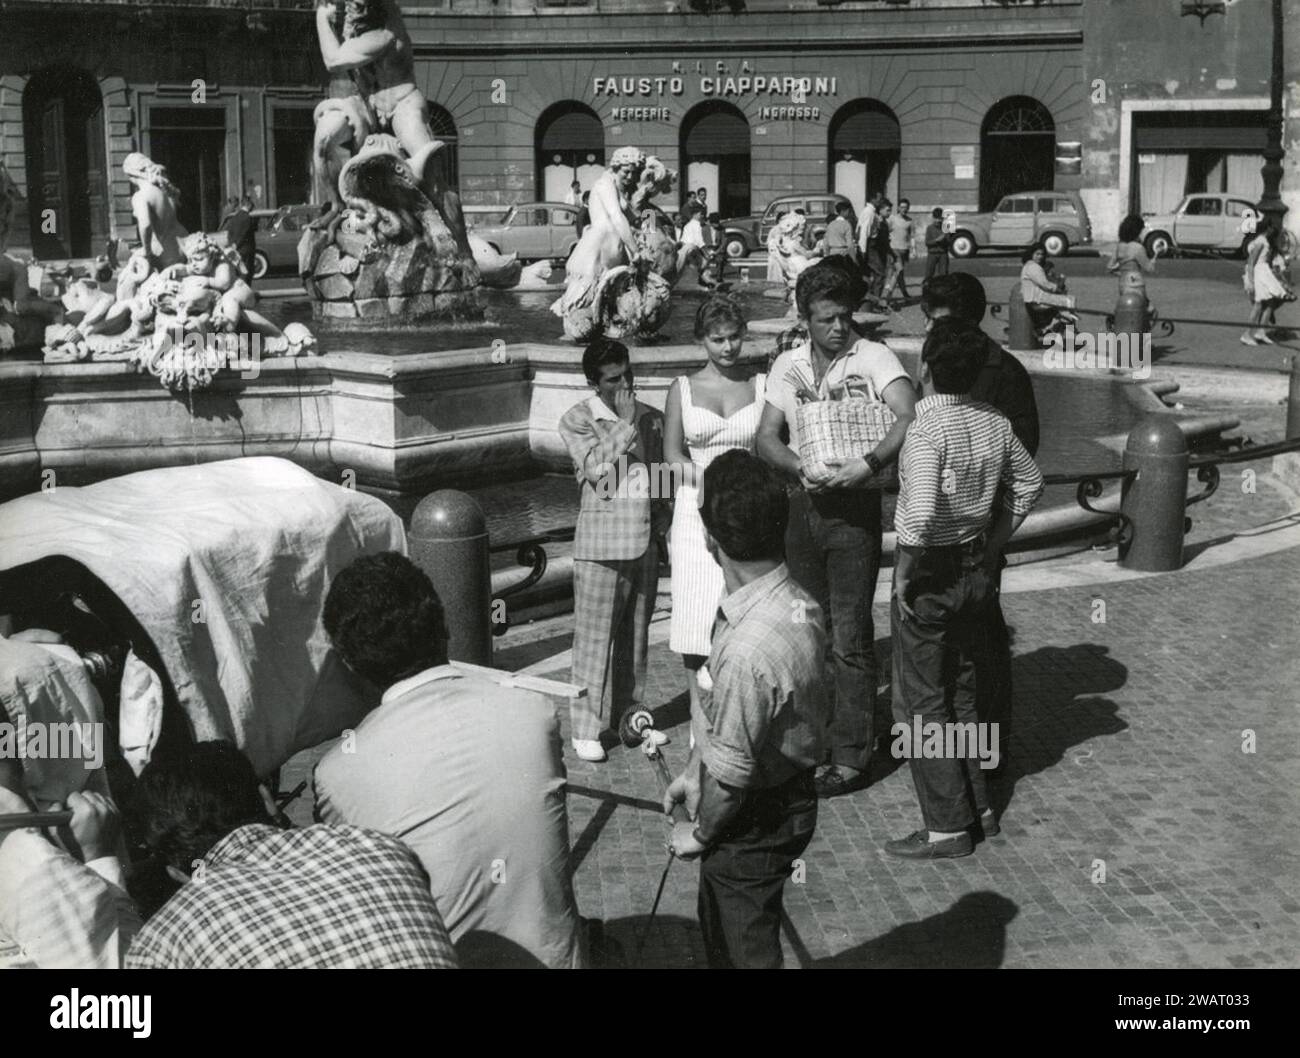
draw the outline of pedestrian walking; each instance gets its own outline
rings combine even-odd
[[[947,275],[949,271],[949,236],[943,229],[943,211],[941,207],[935,207],[931,214],[931,222],[927,225],[924,237],[926,248],[926,268],[923,284],[923,290],[930,280],[939,275]]]

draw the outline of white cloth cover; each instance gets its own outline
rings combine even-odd
[[[105,583],[134,614],[157,649],[196,739],[230,738],[246,752],[259,774],[268,775],[294,753],[337,735],[375,704],[374,692],[350,675],[331,650],[319,618],[331,578],[359,554],[407,549],[401,521],[382,501],[321,480],[287,460],[263,457],[144,471],[81,488],[59,487],[0,504],[0,570],[60,554],[81,563]]]

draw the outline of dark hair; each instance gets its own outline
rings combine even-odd
[[[125,822],[133,838],[169,865],[187,872],[217,843],[240,826],[271,822],[261,796],[258,779],[248,758],[229,740],[197,742],[175,756],[153,758],[145,767],[129,798]]]
[[[730,298],[715,294],[702,303],[696,314],[694,325],[694,337],[698,340],[705,338],[712,327],[718,323],[732,324],[743,332],[746,326],[746,321],[742,308]]]
[[[850,212],[852,208],[849,202],[842,201],[836,203],[834,211],[836,215]]]
[[[899,198],[899,204],[900,206],[905,203],[910,206],[910,199],[906,198]]]
[[[952,317],[977,325],[983,320],[987,306],[986,293],[980,280],[971,274],[962,272],[954,272],[933,277],[923,286],[921,300],[923,311],[931,314],[937,309],[947,309]]]
[[[789,515],[787,494],[777,472],[757,457],[742,449],[732,449],[721,454],[710,463],[704,473],[701,516],[706,529],[726,555],[735,561],[780,560],[784,555],[784,538]]]
[[[571,187],[579,187],[581,186],[579,180],[575,180],[571,182]]]
[[[720,213],[716,212],[708,213],[707,219],[710,224],[716,224],[720,223],[721,219]]]
[[[922,362],[929,367],[932,382],[936,391],[945,394],[966,394],[971,390],[987,358],[987,345],[984,333],[976,326],[964,320],[954,319],[937,319],[926,337],[922,351]]]
[[[408,558],[392,551],[357,558],[337,575],[328,590],[322,622],[334,648],[349,667],[382,689],[445,661],[447,632],[441,603],[427,575]]]
[[[1035,253],[1039,251],[1046,253],[1046,247],[1040,242],[1036,242],[1028,245],[1021,254],[1021,259],[1022,263],[1027,263],[1032,260]]]
[[[589,383],[595,384],[599,379],[602,368],[609,364],[622,363],[630,363],[630,354],[628,348],[620,342],[606,337],[598,337],[589,344],[584,352],[582,362],[584,374]]]
[[[855,289],[850,271],[833,264],[838,258],[834,256],[822,260],[804,270],[796,280],[795,295],[796,308],[800,317],[807,319],[813,303],[820,300],[826,300],[855,309],[862,298],[854,297]]]
[[[1128,214],[1120,223],[1118,231],[1118,238],[1120,242],[1135,242],[1140,238],[1142,231],[1145,227],[1145,220],[1139,214]]]
[[[932,218],[938,220],[942,219],[943,213],[942,207],[934,207],[931,213]]]
[[[1281,245],[1282,229],[1272,214],[1264,212],[1257,206],[1256,210],[1260,215],[1256,227],[1255,236],[1262,235],[1266,238],[1270,254],[1280,253]],[[1253,241],[1253,237],[1248,237],[1247,242]]]

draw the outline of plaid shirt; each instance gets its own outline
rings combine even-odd
[[[287,831],[256,823],[239,828],[218,842],[202,860],[202,876],[196,873],[139,932],[127,953],[127,968],[455,968],[458,962],[417,857],[396,839],[356,827],[319,825]]]
[[[783,353],[800,346],[807,344],[809,340],[809,333],[807,327],[802,323],[798,323],[793,326],[781,332],[777,337],[774,348],[768,355],[766,372],[770,375],[777,358]]]
[[[916,404],[916,417],[908,431],[899,457],[900,491],[895,516],[898,543],[906,546],[937,547],[972,541],[987,529],[999,485],[1006,485],[1004,504],[1015,514],[1026,515],[1044,491],[1043,475],[1016,435],[1009,421],[991,406],[971,400],[968,394],[936,394],[923,399]]]
[[[663,414],[637,401],[635,423],[629,424],[621,419],[596,395],[570,408],[560,420],[559,431],[572,460],[581,490],[580,509],[573,549],[574,559],[597,560],[620,560],[640,557],[650,544],[651,507],[664,508],[662,500],[651,501],[652,482],[646,467],[663,468]]]
[[[702,696],[701,705],[706,725],[695,733],[705,767],[717,782],[741,789],[764,789],[777,786],[821,761],[821,734],[827,713],[823,666],[825,638],[821,608],[793,582],[785,563],[723,598],[713,630],[713,646],[707,665],[713,689]]]

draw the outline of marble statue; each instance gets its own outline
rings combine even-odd
[[[396,0],[321,0],[317,9],[318,39],[325,67],[332,77],[350,72],[372,130],[390,130],[399,142],[417,179],[457,242],[462,253],[470,255],[458,194],[443,184],[432,161],[434,154],[445,145],[431,134],[426,119],[426,99],[415,83],[412,44]],[[339,9],[343,11],[341,36],[335,30]]]
[[[588,203],[590,221],[567,262],[565,291],[551,308],[563,321],[565,334],[575,341],[585,341],[597,334],[617,337],[654,334],[668,317],[670,293],[677,269],[677,243],[665,231],[663,214],[651,201],[655,195],[670,189],[676,175],[657,158],[648,157],[635,147],[621,147],[614,151],[607,168],[591,188]]]
[[[318,0],[317,39],[330,80],[329,97],[316,108],[312,193],[325,212],[305,231],[299,246],[299,269],[313,304],[314,316],[341,326],[378,326],[387,322],[400,324],[427,317],[478,317],[483,313],[477,295],[480,279],[457,193],[443,183],[433,157],[445,145],[431,134],[426,118],[426,99],[415,83],[411,41],[396,0]]]
[[[256,310],[256,299],[234,247],[220,245],[203,233],[187,234],[176,217],[178,192],[162,167],[141,154],[131,154],[122,167],[137,190],[131,200],[141,244],[124,265],[112,294],[90,279],[73,280],[61,298],[68,322],[46,327],[44,353],[46,362],[127,361],[154,375],[169,389],[199,390],[211,384],[222,368],[231,367],[231,351],[253,352],[254,358],[300,354],[314,347],[314,338],[302,324],[293,323],[283,331]]]
[[[794,291],[799,275],[819,258],[805,247],[804,240],[807,218],[803,213],[789,212],[780,218],[769,235],[767,243],[769,262],[774,265],[781,281],[785,283],[791,313],[794,314]]]

